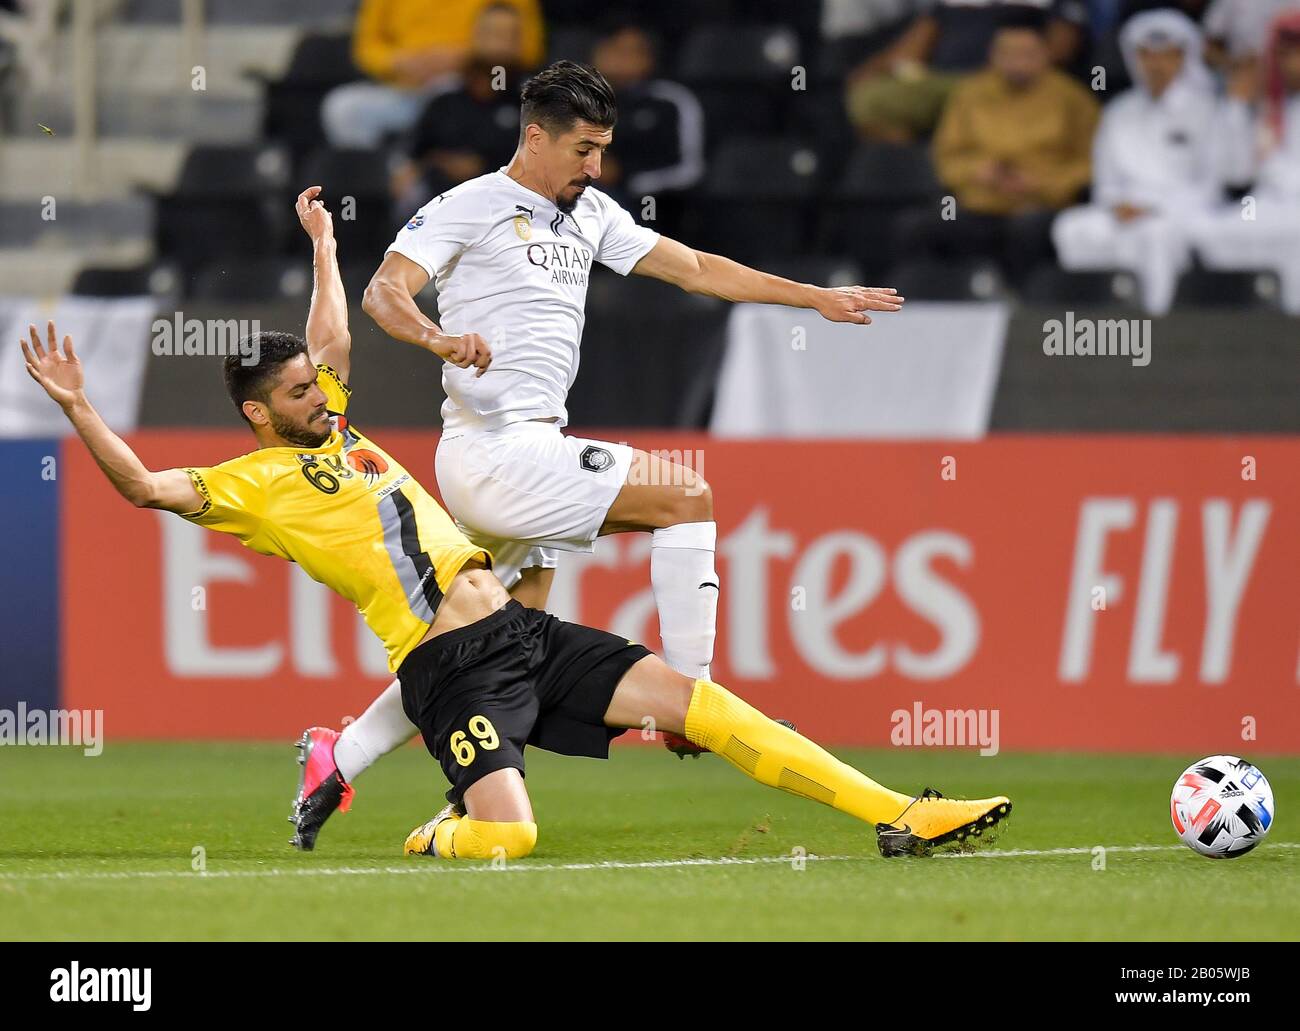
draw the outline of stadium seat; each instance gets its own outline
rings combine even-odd
[[[691,88],[702,106],[708,131],[707,148],[712,154],[723,140],[735,134],[758,134],[770,132],[783,121],[782,108],[789,98],[792,70],[799,60],[800,47],[797,35],[785,26],[726,25],[701,25],[689,31],[682,43],[674,77]]]
[[[814,148],[799,140],[788,138],[737,137],[723,142],[710,166],[703,190],[685,200],[684,229],[697,246],[747,261],[763,254],[800,252],[805,245],[808,202],[814,197],[820,178],[820,159]]]
[[[923,145],[903,146],[861,141],[850,155],[835,192],[837,200],[882,202],[896,204],[926,200],[939,195],[941,188],[935,174],[928,150]]]
[[[999,295],[1003,286],[999,270],[995,264],[985,261],[946,262],[924,259],[903,262],[893,268],[887,276],[887,284],[910,300],[953,301],[990,300]]]
[[[334,87],[361,78],[352,62],[350,34],[324,35],[313,34],[304,37],[298,44],[284,74],[277,79],[265,83],[265,110],[263,130],[267,137],[285,142],[296,156],[307,152],[324,138],[320,119],[320,106],[325,95]]]
[[[187,156],[172,196],[192,200],[217,200],[238,197],[256,196],[285,189],[289,184],[290,167],[287,153],[280,146],[259,144],[250,146],[202,146],[193,148]]]
[[[322,199],[333,213],[334,228],[340,251],[351,259],[378,260],[400,226],[395,220],[388,190],[388,168],[386,154],[362,150],[321,148],[310,154],[303,163],[297,178],[302,185],[323,185]],[[350,219],[344,203],[349,197],[353,204]]]
[[[756,267],[765,272],[798,282],[802,282],[825,286],[844,286],[864,283],[862,269],[852,257],[815,254],[793,255],[783,254],[756,261]]]
[[[906,241],[896,239],[894,227],[900,213],[910,205],[937,203],[941,192],[926,149],[920,146],[900,146],[863,142],[854,146],[828,195],[817,207],[816,249],[851,255],[858,260],[869,275],[879,276],[895,263],[906,258]]]
[[[1116,302],[1128,303],[1136,301],[1137,285],[1132,274],[1124,271],[1068,272],[1055,265],[1041,265],[1032,270],[1021,287],[1020,292],[1024,300],[1033,303],[1109,304]]]
[[[590,63],[592,50],[597,40],[597,33],[590,28],[583,26],[565,26],[549,29],[547,37],[547,59],[548,63],[563,59],[584,63]]]
[[[73,295],[91,297],[126,297],[151,295],[160,298],[174,298],[179,295],[181,282],[177,269],[165,263],[120,268],[110,267],[86,267],[78,272],[69,292]]]
[[[683,44],[677,67],[677,77],[688,84],[727,82],[743,84],[782,84],[788,88],[793,68],[800,62],[800,43],[794,31],[784,25],[766,26],[721,24],[698,26],[689,33]]]
[[[189,285],[188,296],[195,299],[217,301],[242,301],[263,302],[278,299],[305,299],[310,296],[312,285],[312,273],[308,260],[283,257],[260,257],[256,258],[240,258],[214,263],[201,269]]]
[[[1174,306],[1242,308],[1276,306],[1278,302],[1279,288],[1275,274],[1265,271],[1213,271],[1194,267],[1180,277]]]
[[[814,147],[800,139],[789,137],[744,137],[732,137],[722,144],[710,165],[704,191],[719,198],[779,200],[799,200],[811,197],[822,180],[820,156]]]
[[[290,218],[289,159],[282,146],[254,146],[250,147],[196,147],[187,157],[173,193],[158,198],[157,252],[175,259],[188,274],[215,259],[232,256],[277,253]]]

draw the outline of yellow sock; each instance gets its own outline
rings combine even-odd
[[[708,748],[757,781],[818,801],[872,824],[894,821],[912,801],[912,797],[887,789],[825,751],[810,740],[772,720],[718,684],[702,679],[696,681],[685,723],[685,735],[692,743]]]
[[[537,840],[537,825],[532,822],[494,822],[473,820],[467,817],[455,817],[441,821],[435,829],[435,845],[438,856],[447,859],[466,859],[523,858],[531,853]]]

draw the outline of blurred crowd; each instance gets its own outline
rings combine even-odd
[[[158,198],[155,256],[181,266],[188,291],[231,280],[231,256],[245,253],[253,233],[266,257],[292,257],[297,235],[275,222],[284,197],[305,177],[356,199],[361,216],[345,227],[348,261],[371,268],[393,233],[431,195],[508,163],[517,144],[519,91],[531,72],[560,57],[593,64],[614,84],[621,109],[612,150],[604,157],[600,185],[639,218],[693,245],[801,279],[836,271],[921,285],[934,297],[985,296],[972,269],[1028,299],[1132,299],[1152,313],[1248,279],[1253,304],[1275,283],[1269,302],[1300,315],[1300,0],[455,0],[222,0],[211,5],[211,26],[300,25],[288,66],[266,79],[257,124],[233,134],[215,120],[215,139],[196,132],[175,185]],[[17,46],[27,37],[47,38],[71,0],[0,0],[0,123],[25,131],[52,118],[66,91],[35,91],[21,119],[8,112],[19,92],[7,84]],[[179,8],[168,0],[105,0],[106,23],[175,26]],[[150,93],[137,118],[102,118],[112,132],[153,136],[148,111],[169,112],[182,139],[186,109]],[[196,112],[219,119],[222,104],[211,100]],[[234,92],[223,101],[231,111],[247,101]],[[112,104],[133,97],[118,84]]]
[[[887,146],[925,146],[947,200],[900,213],[896,234],[916,257],[994,260],[1011,283],[1052,256],[1068,270],[1129,269],[1138,279],[1142,304],[1152,314],[1169,310],[1179,276],[1195,261],[1212,270],[1272,270],[1279,278],[1284,307],[1300,314],[1300,0],[850,0],[822,0],[815,27],[821,53],[842,66],[843,117],[857,138]],[[324,100],[321,124],[334,147],[391,148],[391,190],[396,212],[407,213],[434,193],[507,163],[516,145],[518,91],[524,77],[546,59],[546,5],[534,0],[362,0],[355,27],[352,55],[367,79],[337,87]],[[589,15],[592,35],[586,56],[616,87],[621,105],[615,145],[604,164],[600,185],[634,210],[640,197],[692,190],[706,173],[705,116],[692,88],[661,67],[662,48],[680,11],[643,5],[610,13],[608,4],[569,4],[566,16]]]

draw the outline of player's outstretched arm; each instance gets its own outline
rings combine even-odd
[[[857,286],[827,288],[798,283],[753,269],[720,255],[698,251],[668,237],[661,237],[654,247],[633,267],[633,272],[668,282],[690,292],[737,302],[769,303],[816,310],[829,321],[868,324],[872,321],[867,312],[891,312],[900,310],[904,300],[894,289]]]
[[[311,362],[326,364],[335,370],[344,383],[348,381],[350,369],[350,339],[346,298],[337,260],[337,245],[334,235],[331,214],[317,198],[323,188],[311,185],[299,195],[295,206],[301,225],[313,241],[313,292],[306,327],[306,341]]]
[[[43,346],[35,325],[29,326],[30,341],[21,341],[27,371],[62,409],[102,470],[120,494],[137,507],[157,508],[180,513],[191,513],[203,508],[204,499],[194,487],[187,473],[178,468],[155,472],[146,468],[129,446],[106,425],[87,399],[84,390],[84,371],[74,351],[71,337],[65,335],[61,354],[54,322],[47,325],[47,347]]]
[[[367,287],[363,300],[363,309],[389,335],[398,340],[414,344],[432,352],[460,368],[476,367],[480,376],[491,363],[491,350],[486,341],[478,334],[447,335],[421,311],[414,298],[429,281],[429,274],[416,262],[397,252],[389,252]]]

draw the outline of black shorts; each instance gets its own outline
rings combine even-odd
[[[511,600],[504,607],[476,623],[439,635],[410,652],[397,670],[404,709],[452,784],[447,800],[463,806],[464,791],[485,775],[509,767],[524,772],[524,744],[567,755],[608,758],[609,742],[625,730],[605,726],[603,718],[617,685],[630,667],[651,652],[646,648],[605,632],[564,621]]]

